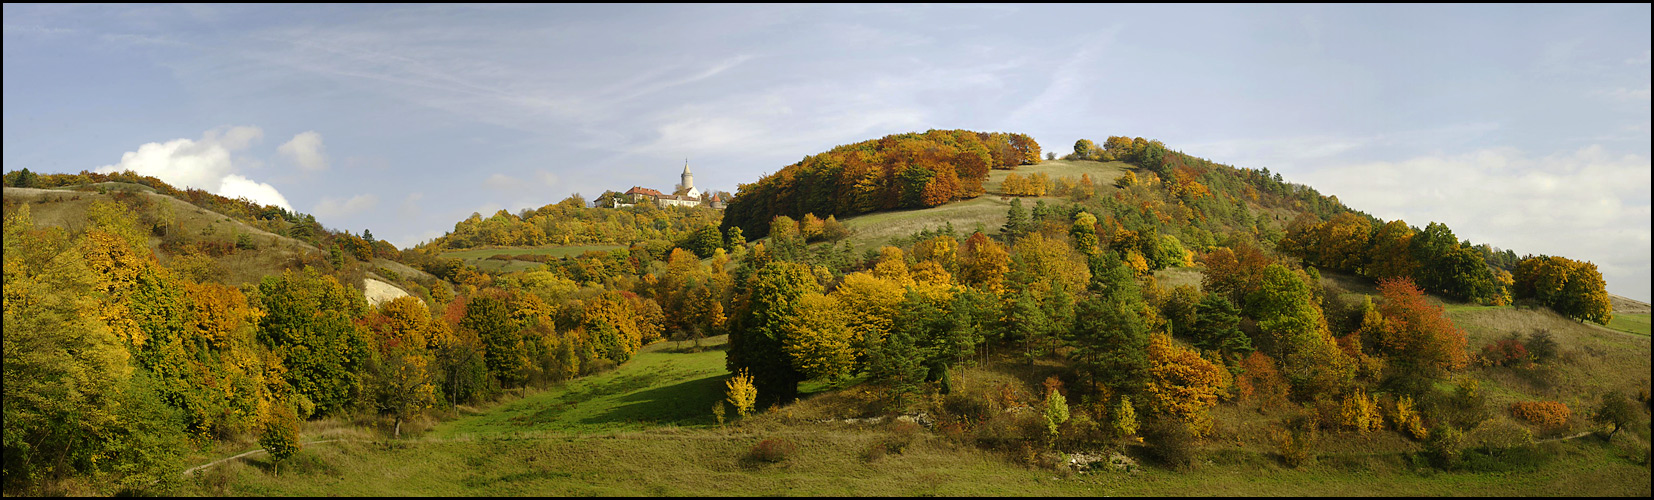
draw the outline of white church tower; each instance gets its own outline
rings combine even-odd
[[[699,198],[701,193],[701,192],[693,186],[693,178],[686,158],[686,163],[683,171],[681,175],[681,183],[676,187],[686,190],[686,195],[693,198]]]

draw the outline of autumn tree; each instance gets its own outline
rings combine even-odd
[[[302,444],[299,440],[300,426],[301,422],[289,404],[282,402],[274,404],[269,414],[258,442],[270,455],[275,464],[279,474],[279,464],[288,459],[302,449]]]
[[[1389,357],[1389,363],[1396,377],[1406,382],[1406,387],[1417,387],[1429,379],[1438,379],[1465,367],[1468,361],[1466,333],[1448,319],[1443,308],[1430,302],[1422,291],[1407,278],[1386,279],[1379,283],[1379,291],[1384,300],[1378,311],[1383,319],[1376,331],[1378,351]]]
[[[979,231],[971,235],[959,249],[959,261],[961,282],[996,292],[1003,290],[1003,277],[1009,270],[1010,258],[1003,245],[988,238]]]
[[[858,354],[854,348],[861,343],[856,331],[850,324],[851,311],[846,309],[835,296],[809,293],[799,296],[794,315],[782,320],[782,350],[787,353],[793,367],[806,378],[819,378],[837,382],[849,377]]]
[[[1590,321],[1605,325],[1612,317],[1612,310],[1601,274],[1593,263],[1552,256],[1527,257],[1519,262],[1512,276],[1515,299],[1529,299],[1554,310],[1565,317],[1582,321]]]
[[[1216,405],[1220,393],[1228,388],[1231,377],[1226,369],[1203,358],[1195,350],[1179,345],[1168,335],[1156,334],[1150,337],[1146,350],[1147,378],[1144,388],[1145,400],[1151,410],[1159,414],[1172,416],[1186,423],[1198,435],[1211,426],[1208,410]]]

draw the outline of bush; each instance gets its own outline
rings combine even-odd
[[[1162,417],[1154,420],[1143,427],[1142,432],[1150,454],[1161,463],[1178,470],[1187,470],[1192,464],[1194,456],[1194,434],[1182,420],[1174,417]]]
[[[881,442],[886,451],[899,454],[904,452],[909,446],[917,440],[921,431],[921,426],[914,422],[898,421],[889,426],[890,432]]]
[[[1430,436],[1425,443],[1425,452],[1427,456],[1436,467],[1446,470],[1450,470],[1458,467],[1461,456],[1464,439],[1463,433],[1457,428],[1451,425],[1441,424],[1430,431]]]
[[[1422,440],[1428,437],[1428,430],[1424,427],[1421,417],[1414,407],[1413,398],[1403,395],[1395,402],[1391,414],[1391,420],[1394,424],[1397,431],[1411,436],[1415,439]]]
[[[1277,449],[1283,461],[1287,466],[1296,468],[1310,463],[1315,459],[1314,446],[1318,438],[1318,422],[1314,416],[1297,416],[1286,419],[1282,424],[1282,428],[1275,431],[1273,436]]]
[[[953,393],[944,397],[942,403],[943,414],[941,419],[973,426],[983,423],[997,413],[992,402],[980,395],[972,394]]]
[[[753,461],[758,461],[770,463],[778,463],[796,454],[797,448],[795,444],[783,438],[770,438],[761,441],[750,449],[746,458]]]
[[[1526,345],[1528,351],[1537,363],[1546,363],[1555,359],[1559,353],[1559,346],[1550,332],[1546,330],[1537,330],[1529,334],[1529,339]]]
[[[1549,432],[1565,430],[1572,415],[1571,410],[1563,403],[1552,401],[1525,401],[1512,403],[1509,409],[1512,415],[1540,427],[1545,431]]]
[[[1530,352],[1524,344],[1515,338],[1509,338],[1485,345],[1478,358],[1480,363],[1484,366],[1491,367],[1496,366],[1505,367],[1522,366],[1530,360]]]

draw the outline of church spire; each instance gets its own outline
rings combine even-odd
[[[683,175],[691,175],[691,173],[689,167],[687,158],[686,157],[683,173]]]

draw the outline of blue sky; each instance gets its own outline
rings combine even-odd
[[[1047,151],[1068,152],[1076,139],[1124,135],[1161,139],[1171,148],[1237,166],[1268,168],[1384,219],[1447,223],[1461,237],[1528,254],[1553,254],[1597,262],[1612,293],[1650,299],[1650,9],[1648,5],[652,5],[354,6],[308,5],[4,5],[4,168],[54,172],[132,168],[179,184],[291,206],[336,229],[363,230],[404,247],[440,235],[469,214],[537,207],[578,192],[590,198],[607,189],[670,188],[687,157],[699,188],[726,190],[836,145],[933,127],[1031,134]]]

